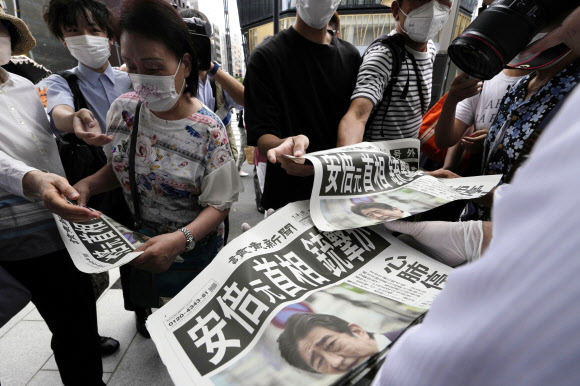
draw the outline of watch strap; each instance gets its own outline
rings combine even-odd
[[[214,66],[212,68],[209,72],[209,73],[211,76],[215,76],[220,67],[220,66],[218,62],[214,62]]]
[[[188,252],[195,248],[196,242],[191,233],[187,228],[183,227],[178,230],[183,233],[185,236],[186,240],[186,244],[184,252]]]

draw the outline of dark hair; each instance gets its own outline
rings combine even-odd
[[[334,12],[328,24],[335,30],[339,31],[340,33],[340,18],[338,14],[338,12]]]
[[[383,209],[392,210],[395,208],[390,205],[382,203],[379,203],[374,202],[370,203],[361,203],[357,204],[352,207],[351,208],[352,213],[354,213],[364,217],[366,217],[362,212],[363,210],[368,209]]]
[[[293,315],[287,320],[285,329],[279,337],[278,342],[281,355],[289,364],[297,368],[310,372],[317,373],[311,366],[302,359],[298,350],[298,342],[302,339],[314,328],[319,326],[340,333],[345,333],[353,336],[348,322],[342,319],[332,315],[307,313],[299,313]]]
[[[8,31],[9,33],[11,43],[12,51],[14,51],[14,48],[18,43],[20,35],[16,27],[10,22],[6,20],[1,20],[2,23]]]
[[[93,21],[101,30],[106,32],[109,38],[114,38],[113,19],[112,14],[106,5],[99,1],[95,0],[50,0],[48,4],[44,6],[43,14],[43,18],[51,33],[58,38],[63,39],[63,29],[68,26],[76,26],[78,17],[83,18],[88,23],[91,17]]]
[[[147,38],[161,42],[179,59],[187,53],[191,55],[191,73],[186,79],[186,86],[184,91],[194,97],[197,95],[198,83],[198,59],[191,41],[187,26],[177,11],[167,2],[163,0],[125,0],[122,5],[118,20],[117,31],[117,37],[120,42],[120,35],[125,31],[135,33]]]

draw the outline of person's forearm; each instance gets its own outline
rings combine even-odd
[[[223,71],[222,71],[220,67],[214,76],[214,78],[230,96],[236,103],[242,106],[244,105],[244,86],[237,80],[230,75]]]
[[[446,155],[444,162],[443,169],[454,171],[456,171],[456,169],[460,164],[464,151],[462,147],[457,142],[457,144],[449,148]]]
[[[120,186],[120,184],[112,168],[112,164],[109,163],[103,167],[93,175],[87,177],[79,182],[84,182],[88,183],[89,189],[92,196],[106,192],[110,191]]]
[[[365,128],[366,120],[364,121],[360,118],[358,118],[353,114],[349,112],[342,119],[339,125],[338,130],[338,134],[337,147],[340,147],[355,144],[362,142]]]
[[[457,101],[453,97],[448,96],[443,105],[442,110],[435,128],[435,141],[438,148],[443,149],[453,146],[460,140],[463,133],[461,129],[460,125],[456,124],[456,118],[455,120]]]
[[[229,209],[222,211],[215,208],[211,206],[209,206],[200,213],[196,219],[185,227],[189,230],[192,235],[194,240],[199,241],[202,239],[215,229],[221,224],[229,213]]]
[[[266,157],[269,150],[277,147],[283,143],[285,139],[281,139],[274,135],[270,134],[266,134],[261,136],[258,140],[258,150],[262,156]]]
[[[58,105],[53,108],[51,115],[55,126],[59,131],[69,133],[73,133],[74,131],[73,120],[74,122],[75,113],[73,109],[69,106],[65,105]]]

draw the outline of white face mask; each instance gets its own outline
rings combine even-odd
[[[106,63],[110,55],[110,47],[108,38],[88,35],[79,35],[81,36],[67,37],[64,39],[69,51],[73,57],[83,64],[93,69],[98,69]]]
[[[406,17],[404,24],[404,29],[401,25],[401,29],[408,35],[410,39],[416,42],[423,43],[433,39],[447,21],[449,16],[450,8],[442,4],[437,1],[433,0],[413,10],[407,15],[401,8],[400,10]]]
[[[4,65],[8,63],[9,62],[11,58],[11,54],[12,50],[10,36],[0,36],[0,65]]]
[[[301,19],[309,26],[316,29],[320,29],[325,28],[340,4],[340,0],[296,0],[296,10]]]
[[[180,92],[177,92],[175,88],[175,78],[179,70],[181,63],[181,59],[174,75],[164,76],[146,75],[129,73],[134,89],[138,95],[142,103],[152,111],[157,112],[164,112],[170,110],[174,107],[181,95],[185,86],[185,79]]]

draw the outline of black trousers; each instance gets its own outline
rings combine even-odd
[[[102,381],[103,369],[98,344],[98,336],[95,300],[90,276],[77,270],[66,249],[35,258],[21,261],[9,262],[0,261],[0,265],[31,292],[33,302],[44,319],[53,335],[51,344],[63,383],[67,385],[105,385]]]

